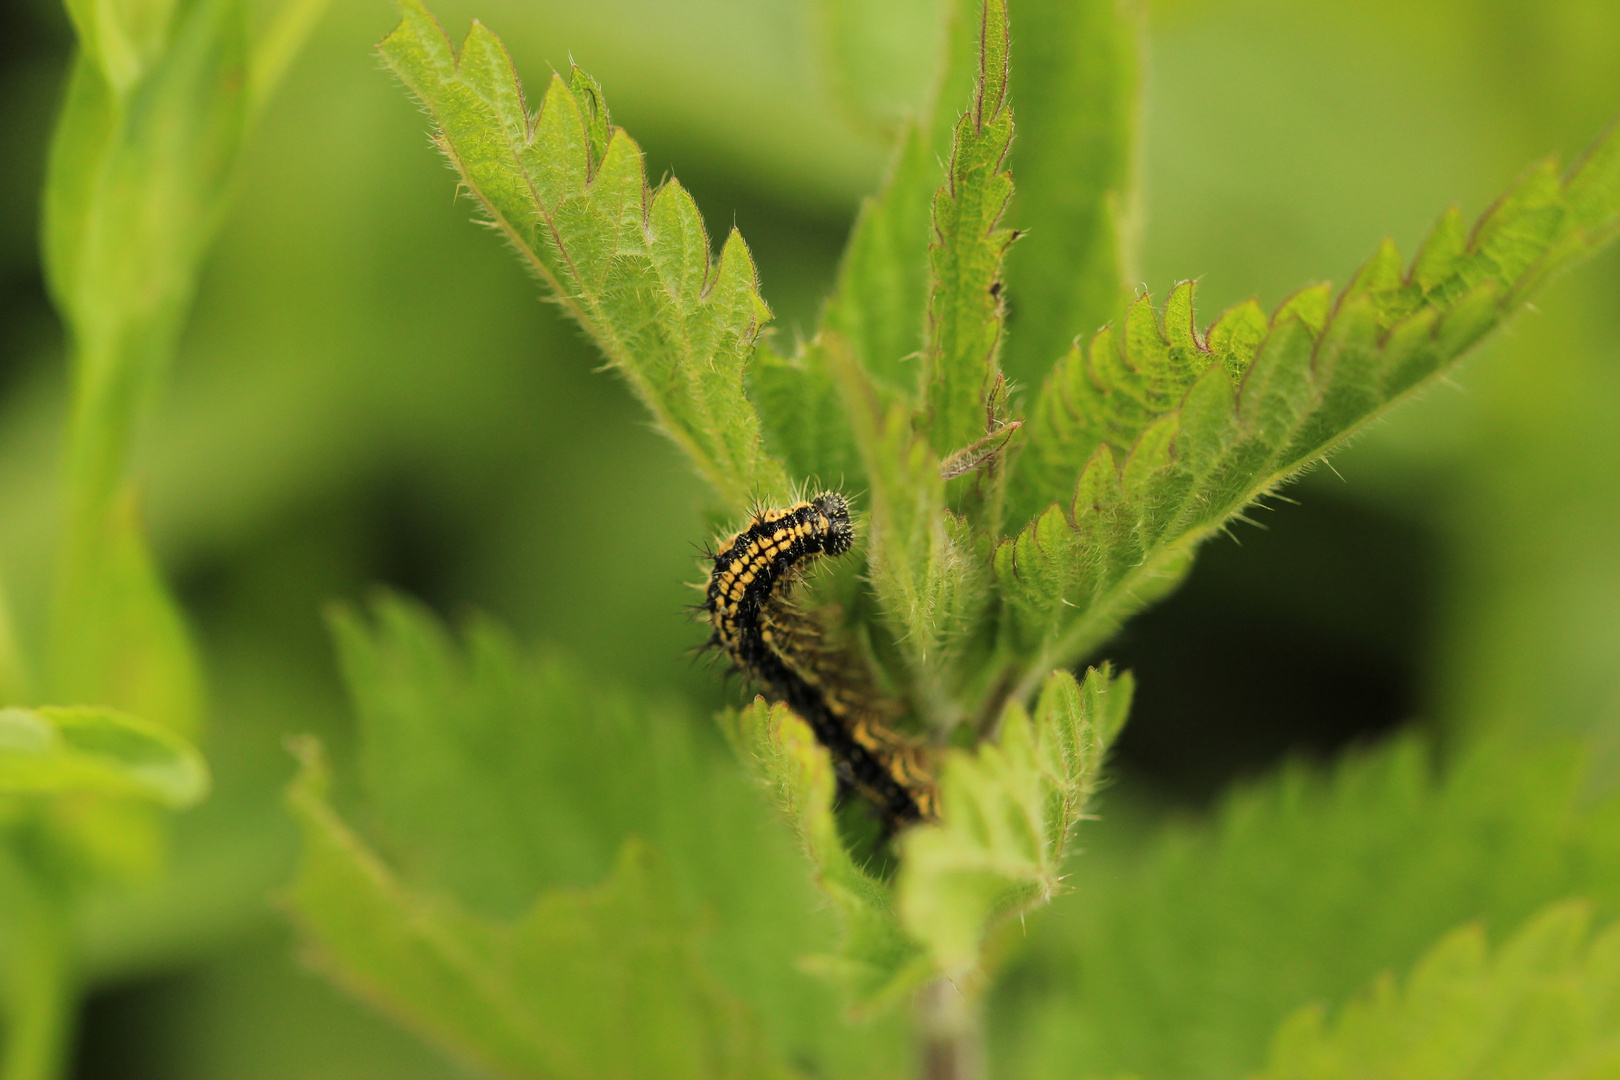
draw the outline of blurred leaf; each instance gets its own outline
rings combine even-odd
[[[263,28],[252,35],[252,47],[248,62],[248,105],[250,112],[255,113],[262,109],[329,5],[330,0],[279,0]]]
[[[333,620],[346,680],[354,700],[362,738],[360,760],[365,790],[385,839],[409,881],[448,890],[472,910],[508,917],[525,910],[542,888],[597,882],[610,872],[626,834],[649,827],[659,810],[659,795],[675,784],[680,797],[701,783],[697,768],[662,735],[628,701],[589,689],[570,666],[555,659],[531,662],[500,629],[482,620],[469,627],[464,649],[419,605],[385,596],[374,605],[375,623],[368,626],[349,613]],[[649,770],[649,741],[664,751],[671,777]]]
[[[109,515],[96,559],[75,576],[73,610],[64,617],[73,620],[60,628],[50,687],[53,697],[70,701],[112,704],[189,736],[201,727],[203,700],[202,680],[191,639],[175,603],[164,586],[146,544],[132,496],[120,500]]]
[[[173,0],[68,0],[80,45],[51,148],[44,198],[43,259],[50,289],[73,341],[73,381],[65,459],[65,514],[46,652],[46,688],[51,699],[115,705],[189,735],[201,722],[201,683],[189,637],[145,546],[124,476],[138,414],[167,366],[193,296],[202,259],[224,214],[255,94],[261,99],[309,29],[320,1],[296,18],[279,22],[274,39],[275,64],[252,81],[247,70],[246,19],[241,0],[202,0],[182,6]]]
[[[547,891],[517,921],[502,922],[476,916],[411,893],[337,816],[325,799],[326,776],[317,743],[305,741],[299,747],[304,766],[288,797],[305,831],[305,856],[290,897],[298,916],[319,946],[322,961],[338,979],[450,1052],[505,1077],[747,1077],[779,1075],[768,1063],[756,1025],[705,973],[691,929],[668,901],[668,886],[659,863],[643,845],[628,840],[608,881],[588,891]]]
[[[199,753],[188,743],[161,726],[107,709],[50,707],[26,708],[0,708],[0,793],[33,795],[79,793],[144,797],[170,807],[190,806],[203,798],[209,787],[208,767]]]
[[[1019,57],[1010,74],[1010,95],[1017,108],[1019,134],[1010,156],[1018,187],[1009,214],[1021,237],[1007,258],[1006,278],[1014,314],[1001,359],[1010,379],[1036,386],[1078,333],[1087,336],[1118,313],[1134,275],[1135,163],[1143,49],[1141,17],[1134,0],[1039,0],[1017,4],[1012,13]]]
[[[1440,220],[1406,274],[1392,245],[1387,242],[1334,303],[1325,285],[1302,290],[1282,306],[1259,337],[1255,309],[1241,304],[1201,336],[1195,330],[1190,282],[1174,289],[1160,317],[1145,297],[1130,306],[1120,331],[1103,330],[1084,353],[1076,345],[1043,386],[1012,485],[1014,521],[1030,513],[1039,515],[996,552],[996,574],[1007,597],[1014,648],[1037,658],[1026,667],[1021,689],[1027,690],[1042,671],[1087,652],[1183,571],[1194,547],[1253,501],[1335,447],[1395,401],[1440,372],[1520,306],[1552,274],[1611,238],[1620,227],[1620,138],[1611,132],[1562,180],[1551,163],[1535,168],[1466,235],[1455,212]]]
[[[51,152],[44,204],[44,254],[51,290],[75,339],[79,427],[91,420],[111,426],[84,432],[80,438],[101,442],[76,448],[74,481],[110,490],[118,480],[105,455],[124,446],[134,406],[168,356],[194,290],[199,261],[223,213],[245,126],[243,15],[236,0],[201,0],[187,8],[166,51],[138,85],[116,88],[83,53],[74,66]]]
[[[815,5],[824,69],[839,99],[860,125],[886,133],[925,114],[944,44],[949,3],[939,0],[896,0],[879,6],[843,0],[817,0]]]
[[[842,922],[843,935],[838,954],[814,958],[813,967],[844,987],[859,1007],[872,1008],[897,1000],[931,976],[933,969],[921,947],[900,928],[888,886],[856,863],[840,835],[833,812],[836,783],[831,760],[802,719],[782,704],[770,705],[758,697],[747,708],[722,714],[721,725],[741,756],[770,790],[815,870],[816,880]]]
[[[14,627],[10,602],[2,579],[0,579],[0,707],[22,703],[30,698],[30,679],[26,664],[20,650]]]
[[[579,73],[572,87],[554,74],[537,116],[528,115],[511,61],[498,39],[475,21],[458,59],[447,37],[417,0],[405,0],[403,22],[380,46],[384,59],[436,119],[440,145],[495,223],[620,370],[666,432],[733,507],[740,510],[756,498],[787,494],[787,474],[764,450],[758,419],[744,392],[744,377],[757,335],[771,314],[758,293],[754,264],[735,228],[714,265],[701,216],[691,198],[673,179],[654,193],[646,186],[640,150],[624,131],[610,127],[599,91]]]
[[[170,31],[179,4],[174,0],[66,0],[66,8],[74,25],[84,56],[98,67],[107,83],[120,93],[126,92],[138,82],[154,61],[160,58],[169,43]]]
[[[983,8],[979,78],[972,106],[957,123],[946,183],[933,201],[934,240],[929,249],[930,285],[923,359],[927,433],[945,453],[974,442],[995,429],[1005,392],[998,360],[1005,311],[1000,278],[1002,258],[1014,234],[997,226],[1012,192],[1012,179],[1003,169],[1012,137],[1012,116],[1007,106],[1008,32],[1006,6],[998,0],[988,0]]]
[[[1407,967],[1438,935],[1468,919],[1483,918],[1494,931],[1516,926],[1553,899],[1588,896],[1604,919],[1620,916],[1620,797],[1594,805],[1587,793],[1587,754],[1568,745],[1526,748],[1507,739],[1474,748],[1436,778],[1433,758],[1410,736],[1347,758],[1326,772],[1298,765],[1227,797],[1209,824],[1172,823],[1127,855],[1090,857],[1076,864],[1071,893],[1029,924],[1030,941],[1006,973],[990,1026],[1000,1045],[998,1073],[1035,1079],[1126,1074],[1230,1080],[1262,1068],[1268,1036],[1283,1018],[1313,1000],[1343,1000],[1385,970]]]
[[[49,283],[74,345],[73,393],[66,452],[66,523],[60,548],[47,658],[47,691],[57,700],[113,704],[190,734],[199,722],[200,693],[194,658],[174,604],[163,589],[135,523],[132,505],[116,506],[137,414],[170,357],[193,292],[200,261],[224,210],[246,123],[243,14],[238,0],[201,0],[182,11],[171,35],[165,30],[173,5],[156,0],[72,6],[85,43],[75,64],[53,143],[44,200],[43,253]]]
[[[1343,1078],[1423,1077],[1436,1079],[1486,1076],[1595,1078],[1614,1075],[1620,1064],[1620,926],[1588,940],[1589,910],[1582,902],[1563,902],[1543,911],[1490,956],[1483,929],[1476,924],[1452,932],[1430,950],[1400,986],[1387,976],[1328,1020],[1320,1006],[1305,1007],[1277,1032],[1263,1080],[1337,1080]]]
[[[594,888],[613,875],[633,837],[656,853],[657,895],[669,918],[704,927],[704,962],[727,993],[747,1002],[780,1059],[798,1061],[837,1076],[882,1076],[902,1046],[894,1026],[847,1024],[834,990],[794,969],[797,957],[825,949],[831,934],[797,854],[776,829],[724,746],[699,741],[680,717],[593,685],[569,663],[527,656],[494,625],[476,620],[458,642],[423,607],[399,598],[383,597],[365,621],[347,613],[334,620],[344,668],[359,720],[361,777],[378,853],[401,889],[416,897],[448,898],[468,918],[519,923],[558,890]]]
[[[998,741],[948,753],[940,779],[940,824],[922,824],[905,833],[897,887],[898,905],[906,929],[929,948],[940,969],[953,978],[973,974],[984,935],[999,919],[1046,903],[1058,892],[1068,837],[1081,817],[1096,786],[1105,749],[1128,713],[1133,685],[1128,674],[1115,679],[1107,667],[1088,671],[1083,687],[1066,670],[1050,673],[1032,719],[1016,701],[1005,709]]]

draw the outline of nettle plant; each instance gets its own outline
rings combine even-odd
[[[1161,304],[1131,293],[1126,267],[1134,28],[1111,4],[1084,6],[1098,114],[1042,125],[1053,155],[1032,147],[1031,229],[1030,300],[1010,329],[1002,262],[1021,237],[1001,221],[1013,193],[1008,14],[1001,0],[957,12],[933,116],[903,126],[883,188],[863,206],[818,331],[789,354],[765,331],[771,316],[744,240],[734,229],[715,256],[696,204],[675,179],[650,188],[637,144],[612,124],[601,88],[581,70],[555,75],[532,108],[497,37],[476,22],[459,52],[417,0],[403,0],[404,21],[381,45],[383,59],[432,117],[439,147],[521,261],[592,338],[721,500],[722,537],[829,488],[849,498],[854,530],[804,574],[786,573],[748,617],[782,617],[815,643],[783,661],[923,762],[908,778],[924,812],[885,828],[846,790],[850,760],[780,686],[720,720],[753,785],[670,712],[590,686],[560,661],[530,662],[496,628],[478,624],[460,645],[409,603],[383,600],[370,618],[340,617],[339,642],[361,721],[367,840],[334,809],[320,747],[300,743],[304,769],[290,796],[307,834],[306,859],[288,902],[333,974],[453,1053],[501,1076],[894,1075],[896,1006],[909,1001],[917,1070],[930,1078],[975,1075],[983,1066],[981,1009],[1014,926],[1061,891],[1070,844],[1131,701],[1131,679],[1103,665],[1072,675],[1130,616],[1175,587],[1202,541],[1453,364],[1552,276],[1620,230],[1620,141],[1610,135],[1569,172],[1536,166],[1469,230],[1455,211],[1442,216],[1410,263],[1386,242],[1342,291],[1307,286],[1269,315],[1250,300],[1199,328],[1192,281],[1175,285]],[[1327,1026],[1312,1012],[1291,1022],[1272,1060],[1278,1076],[1400,1070],[1413,1061],[1569,1064],[1619,1032],[1614,937],[1586,946],[1581,909],[1560,906],[1533,923],[1497,958],[1473,930],[1446,939],[1410,980]],[[1554,984],[1585,1021],[1527,1030],[1529,1051],[1478,1017],[1530,1015]],[[1010,385],[1000,361],[1012,341],[1067,341],[1036,386]],[[1116,1068],[1108,1038],[1075,1020],[1081,1069]],[[1146,1007],[1118,1031],[1147,1029],[1173,1041],[1177,1011]],[[1181,857],[1141,886],[1202,884]],[[1205,869],[1232,896],[1247,896],[1239,871],[1219,861]],[[760,828],[763,801],[774,802],[788,829]],[[1416,776],[1409,747],[1389,775]],[[1100,893],[1098,911],[1131,908]]]
[[[129,467],[143,404],[170,364],[249,132],[323,7],[323,0],[288,0],[254,7],[261,32],[250,36],[246,0],[69,2],[65,5],[78,42],[51,146],[42,207],[41,262],[68,339],[69,373],[59,492],[62,510],[47,609],[37,626],[18,621],[0,587],[0,1075],[12,1080],[52,1077],[66,1070],[77,1001],[89,986],[138,969],[164,919],[180,924],[170,941],[186,948],[208,934],[185,917],[189,898],[168,873],[172,814],[204,799],[212,779],[199,747],[207,711],[198,657],[179,607],[163,584],[141,523],[139,490]]]

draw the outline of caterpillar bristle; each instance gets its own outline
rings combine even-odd
[[[856,535],[847,497],[831,490],[781,509],[756,504],[750,512],[748,525],[720,543],[711,556],[703,610],[713,629],[705,648],[728,655],[734,669],[801,716],[833,757],[841,782],[875,805],[894,829],[932,815],[932,783],[916,749],[904,738],[887,731],[879,709],[871,707],[866,694],[850,685],[850,663],[835,658],[825,645],[822,627],[796,610],[792,593],[803,572],[823,556],[838,557],[852,549]]]

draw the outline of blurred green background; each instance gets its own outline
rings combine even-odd
[[[87,1007],[76,1073],[88,1077],[431,1077],[455,1070],[302,968],[271,897],[292,866],[295,834],[278,801],[291,766],[283,735],[313,730],[342,754],[353,741],[322,610],[386,582],[454,617],[476,607],[577,657],[591,676],[710,712],[729,692],[684,653],[703,636],[682,614],[705,530],[706,494],[591,350],[472,215],[425,136],[426,123],[370,52],[395,19],[388,0],[337,0],[253,135],[236,202],[209,264],[172,384],[145,424],[138,462],[154,543],[203,643],[212,694],[215,798],[181,820],[173,893],[108,916],[95,953],[104,987]],[[1219,790],[1290,755],[1322,755],[1403,724],[1427,725],[1445,742],[1490,729],[1588,734],[1620,777],[1620,252],[1558,285],[1455,377],[1319,470],[1206,552],[1184,589],[1130,626],[1109,653],[1137,671],[1140,694],[1090,846],[1126,837],[1144,815],[1198,815]],[[1269,308],[1303,283],[1346,277],[1386,233],[1409,252],[1437,212],[1457,201],[1471,218],[1533,158],[1577,152],[1620,111],[1620,7],[1611,0],[1165,0],[1149,12],[1140,279],[1159,295],[1177,278],[1200,277],[1201,320],[1253,292]],[[809,333],[860,196],[874,186],[886,154],[881,125],[855,107],[828,60],[841,47],[834,4],[805,0],[601,0],[589,6],[525,0],[443,0],[436,9],[456,38],[475,14],[501,33],[529,81],[573,58],[595,74],[657,174],[677,171],[716,234],[735,221],[751,244],[781,334]],[[72,36],[55,3],[10,0],[0,17],[0,537],[0,557],[24,621],[39,619],[53,524],[54,456],[64,388],[61,333],[43,293],[36,250],[38,186]],[[874,49],[896,108],[918,93],[932,55],[929,0],[894,0]]]

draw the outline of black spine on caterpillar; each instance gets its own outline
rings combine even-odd
[[[843,781],[873,800],[892,822],[904,824],[922,817],[916,800],[874,753],[855,739],[849,715],[780,651],[770,608],[784,602],[787,591],[809,560],[822,555],[837,557],[850,550],[855,535],[846,498],[830,491],[786,509],[763,511],[714,555],[703,607],[714,631],[709,644],[727,653],[735,664],[776,700],[782,701],[803,718],[837,763]]]

